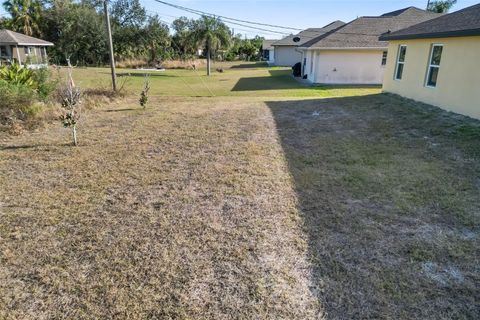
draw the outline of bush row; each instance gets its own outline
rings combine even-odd
[[[6,66],[0,68],[0,122],[4,124],[11,121],[13,119],[24,120],[34,115],[42,109],[38,107],[37,102],[45,102],[49,101],[50,97],[56,88],[57,83],[51,79],[50,72],[48,69],[29,70],[16,65]]]

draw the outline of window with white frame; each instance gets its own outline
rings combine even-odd
[[[400,45],[399,48],[396,66],[395,75],[395,79],[397,80],[401,80],[403,75],[404,66],[406,57],[407,47],[406,45]]]
[[[387,51],[383,51],[382,56],[382,60],[381,65],[384,66],[386,65],[387,61],[387,57],[388,53]]]
[[[437,80],[439,72],[442,53],[443,51],[443,45],[439,44],[435,44],[433,45],[432,45],[430,54],[428,70],[427,69],[426,86],[429,87],[436,87],[437,83]]]

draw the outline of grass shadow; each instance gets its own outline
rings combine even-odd
[[[143,110],[139,108],[124,108],[122,109],[111,109],[105,110],[103,111],[109,113],[114,112],[123,112],[130,111]]]
[[[57,146],[63,147],[68,146],[72,146],[72,143],[62,143],[64,144],[52,145],[45,144],[31,145],[18,145],[4,146],[0,146],[0,151],[13,150],[22,150],[35,149],[49,147],[59,147]]]
[[[232,89],[231,91],[248,91],[271,90],[294,89],[300,88],[304,87],[294,79],[292,78],[289,70],[269,70],[270,76],[258,77],[248,77],[240,78]]]
[[[236,65],[231,66],[230,69],[247,69],[262,68],[266,68],[268,67],[268,63],[264,62],[257,62],[255,63],[248,63]]]
[[[303,227],[308,239],[308,252],[312,269],[312,290],[318,297],[330,319],[374,319],[383,318],[406,319],[446,319],[461,314],[466,318],[478,318],[480,309],[472,307],[478,294],[475,283],[477,277],[476,258],[479,226],[474,214],[478,209],[478,179],[472,178],[480,176],[480,157],[474,157],[467,168],[452,157],[470,157],[480,151],[479,142],[468,138],[480,126],[480,122],[450,114],[437,108],[384,94],[370,96],[292,101],[272,101],[266,103],[272,113],[298,199],[298,207],[303,219]],[[476,235],[468,241],[462,240],[465,233]],[[457,251],[464,246],[469,249]]]

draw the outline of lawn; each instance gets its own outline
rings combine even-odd
[[[303,87],[288,76],[288,71],[249,65],[238,68],[229,68],[209,79],[203,77],[215,96],[211,95],[193,71],[167,71],[151,77],[153,98],[145,110],[138,107],[138,93],[144,77],[128,77],[126,97],[85,112],[79,127],[79,147],[71,147],[69,132],[56,122],[18,136],[0,135],[0,319],[125,319],[478,319],[480,315],[479,266],[480,122],[392,96],[380,94],[377,88]],[[84,88],[100,88],[108,83],[108,69],[83,69],[75,71],[76,83]],[[203,92],[193,95],[183,81]]]
[[[152,85],[151,96],[173,96],[206,97],[218,96],[227,97],[241,97],[256,98],[277,97],[318,98],[325,97],[363,95],[380,92],[379,88],[345,87],[307,87],[294,80],[291,76],[291,71],[287,68],[268,68],[262,63],[215,63],[212,68],[213,75],[207,78],[205,68],[194,70],[143,71],[122,69],[117,69],[119,86],[129,93],[139,95],[144,82],[144,76],[147,72]],[[80,68],[75,70],[74,77],[78,86],[86,88],[110,88],[111,77],[109,68]],[[223,73],[215,72],[219,68],[223,68]]]

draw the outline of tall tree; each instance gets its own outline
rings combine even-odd
[[[156,15],[148,18],[147,23],[143,29],[144,36],[142,37],[144,41],[144,46],[148,52],[150,62],[155,62],[161,54],[162,49],[171,44],[168,26],[160,21],[159,17]]]
[[[105,24],[102,13],[100,14],[91,6],[84,3],[75,3],[69,0],[55,0],[45,11],[42,27],[45,33],[45,39],[54,42],[55,46],[51,48],[50,57],[56,63],[64,63],[68,57],[73,64],[94,65],[102,65],[108,61],[108,49],[107,49]]]
[[[211,72],[211,59],[212,53],[219,49],[223,47],[227,47],[230,41],[231,34],[229,28],[219,19],[211,17],[206,16],[202,16],[202,18],[196,21],[193,29],[194,31],[192,35],[196,43],[200,44],[204,44],[207,50],[207,75],[210,76]]]
[[[10,24],[10,20],[6,18],[2,17],[0,17],[0,29],[8,29]]]
[[[10,26],[15,31],[21,32],[27,35],[32,36],[36,35],[39,36],[41,35],[40,28],[39,28],[42,12],[42,3],[38,0],[6,0],[3,4],[6,11],[11,15],[11,19]]]
[[[146,11],[144,7],[143,8],[138,0],[117,0],[112,3],[111,14],[112,19],[120,25],[123,26],[135,26],[139,27],[143,25],[147,19]]]
[[[439,1],[429,1],[428,5],[427,10],[430,11],[437,13],[446,13],[456,4],[457,0],[441,0]]]
[[[181,58],[185,58],[189,55],[194,55],[197,48],[196,42],[192,36],[194,24],[194,20],[190,19],[186,17],[180,17],[173,21],[171,25],[174,32],[174,36],[172,38],[172,43],[175,50],[180,54]]]

